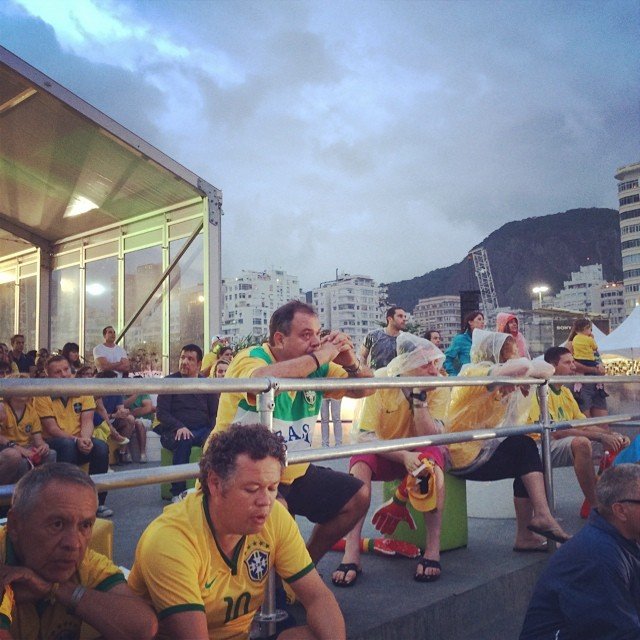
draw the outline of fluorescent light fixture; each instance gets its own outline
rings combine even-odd
[[[90,295],[95,296],[99,296],[103,294],[106,290],[106,289],[102,284],[98,283],[92,283],[86,286],[86,292]]]
[[[13,283],[15,283],[15,272],[13,271],[6,271],[4,272],[0,272],[0,284]]]
[[[97,204],[83,196],[74,196],[70,202],[62,218],[75,217],[99,208]]]
[[[63,293],[73,293],[76,287],[74,282],[70,279],[66,278],[61,278],[60,283],[60,288]]]

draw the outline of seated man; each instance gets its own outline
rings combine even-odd
[[[107,557],[88,549],[95,517],[97,502],[95,487],[90,477],[74,466],[65,463],[44,465],[29,472],[17,484],[6,526],[0,527],[0,585],[3,595],[0,611],[0,638],[80,638],[81,628],[89,625],[96,630],[91,634],[114,640],[129,639],[140,640],[153,638],[157,630],[157,622],[152,610],[144,601],[134,596],[120,571]]]
[[[290,301],[275,311],[270,320],[269,342],[246,349],[236,355],[228,368],[225,378],[280,377],[307,379],[340,378],[352,377],[364,379],[373,375],[357,358],[350,340],[345,334],[333,331],[324,337],[320,338],[320,322],[313,307],[298,301]],[[368,491],[361,481],[347,474],[324,467],[304,463],[286,466],[279,490],[281,499],[286,502],[291,513],[305,517],[316,524],[308,542],[309,555],[315,563],[366,514],[369,501]],[[300,391],[292,393],[281,393],[276,396],[273,414],[273,430],[283,434],[289,451],[310,450],[313,431],[323,397],[342,398],[345,392]],[[254,424],[258,419],[255,396],[246,392],[221,393],[220,406],[216,424],[216,432],[225,430],[232,423]],[[372,391],[350,391],[347,395],[354,397],[371,395]]]
[[[41,422],[32,404],[33,398],[21,396],[14,396],[0,401],[0,485],[15,482],[32,468],[43,463],[56,461],[56,455],[43,440]],[[7,376],[9,378],[29,378],[29,374],[20,373]],[[13,474],[8,472],[13,468]]]
[[[227,431],[214,435],[200,462],[200,490],[165,510],[146,530],[139,541],[129,583],[135,593],[143,595],[153,603],[160,620],[160,637],[181,640],[247,638],[254,615],[262,603],[270,569],[275,569],[280,577],[289,583],[306,610],[308,627],[297,627],[281,633],[278,638],[321,638],[339,640],[345,637],[344,623],[338,604],[317,573],[294,520],[276,499],[279,480],[285,461],[286,449],[282,438],[260,425],[244,426],[232,425]]]
[[[591,512],[588,522],[577,534],[551,557],[534,590],[520,636],[520,640],[571,639],[581,640],[628,639],[640,638],[640,552],[640,466],[633,464],[622,464],[605,470],[596,486],[597,508]]]
[[[371,482],[401,479],[425,476],[429,482],[435,482],[433,501],[423,511],[427,536],[423,553],[413,578],[419,582],[431,582],[440,577],[440,535],[444,497],[444,457],[440,447],[424,447],[416,450],[357,455],[350,459],[350,473],[370,487]],[[367,431],[374,430],[379,438],[385,440],[437,434],[441,431],[448,397],[448,388],[425,390],[406,388],[379,389],[374,395],[365,399],[359,422],[360,429]],[[445,355],[428,340],[402,332],[397,339],[397,355],[386,367],[376,372],[376,377],[391,376],[428,377],[437,376]],[[346,587],[354,585],[360,569],[360,540],[364,516],[347,536],[343,561],[334,573],[332,579],[336,586]],[[405,505],[398,504],[399,500],[406,504],[408,493],[415,491],[402,483],[400,492],[389,506],[399,516],[415,526]],[[374,520],[382,522],[382,533],[392,533],[398,521],[385,528],[383,510],[379,510]],[[429,462],[423,470],[419,470],[425,460]]]
[[[157,418],[159,423],[154,430],[160,435],[162,446],[173,452],[173,465],[189,463],[192,446],[203,446],[215,424],[218,405],[218,394],[188,393],[190,394],[159,394],[157,401]],[[198,378],[203,354],[199,346],[187,343],[181,350],[179,361],[179,371],[168,376],[168,378]],[[177,500],[186,487],[186,482],[176,482],[171,485],[172,500]]]
[[[94,426],[93,419],[95,404],[92,396],[59,396],[53,397],[41,396],[34,399],[34,407],[41,421],[45,440],[51,449],[55,450],[58,462],[66,462],[77,465],[89,464],[89,474],[107,473],[108,468],[109,452],[108,445],[103,441],[93,437]],[[69,363],[63,356],[57,355],[47,359],[46,370],[49,378],[65,380],[74,378]],[[113,515],[113,511],[105,506],[106,492],[100,492],[97,516],[106,517]]]
[[[629,439],[618,433],[612,432],[605,426],[592,426],[568,429],[552,432],[551,451],[552,467],[573,466],[580,487],[589,506],[595,504],[596,476],[594,466],[594,453],[599,460],[604,452],[616,453],[629,444]],[[570,389],[561,385],[550,385],[548,399],[550,419],[555,422],[585,419]],[[574,358],[569,350],[563,347],[551,347],[544,355],[544,360],[555,367],[555,376],[570,376],[576,373]],[[535,395],[529,418],[530,422],[537,422],[540,418],[540,411],[538,401]],[[582,514],[585,519],[588,515],[588,508]]]

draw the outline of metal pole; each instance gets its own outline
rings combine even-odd
[[[556,508],[553,484],[553,475],[552,471],[550,446],[551,442],[551,424],[548,403],[548,397],[549,387],[547,382],[539,387],[538,393],[539,397],[540,413],[540,423],[543,428],[542,435],[542,452],[544,477],[547,500],[551,510],[555,514]]]
[[[276,609],[276,572],[272,569],[268,574],[266,587],[264,601],[259,612],[256,615],[254,619],[258,626],[257,638],[269,638],[275,636],[276,632],[276,623],[286,619],[288,615],[286,611]],[[257,407],[260,423],[273,430],[273,414],[275,402],[275,397],[274,384],[270,389],[262,393],[257,396]]]

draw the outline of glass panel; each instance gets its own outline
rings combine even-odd
[[[204,340],[204,303],[203,242],[202,235],[198,235],[169,276],[170,284],[170,352],[169,371],[177,371],[178,359],[181,347],[185,344],[192,343],[196,344],[202,348]],[[170,261],[174,258],[184,245],[188,239],[182,239],[170,242]]]
[[[162,287],[145,307],[136,321],[128,330],[124,337],[124,346],[128,353],[133,371],[162,372]],[[128,322],[147,297],[162,275],[162,246],[157,246],[125,254],[125,322]]]
[[[35,345],[36,329],[36,312],[37,290],[37,279],[34,275],[33,277],[24,278],[19,281],[19,333],[24,334],[25,338],[25,345],[24,352],[34,349],[38,349],[41,345]]]
[[[51,286],[51,349],[62,349],[65,343],[70,342],[78,343],[80,341],[79,324],[80,296],[80,270],[78,265],[57,270],[52,273]]]
[[[15,270],[0,272],[0,340],[8,344],[11,336],[14,334],[15,312]]]
[[[103,342],[102,330],[106,325],[111,325],[117,328],[118,308],[118,257],[111,257],[105,259],[87,263],[85,269],[86,290],[85,309],[85,334],[84,339],[85,359],[91,362],[93,361],[93,348]]]

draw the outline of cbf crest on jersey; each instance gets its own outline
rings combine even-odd
[[[81,413],[82,409],[82,404],[81,402],[77,402],[73,404],[73,408],[75,413]]]
[[[245,561],[250,579],[255,582],[261,582],[266,576],[268,572],[269,562],[269,553],[262,550],[254,550],[245,560]]]
[[[304,396],[305,400],[309,405],[314,406],[316,402],[316,391],[314,390],[307,390],[309,391],[304,391]]]

